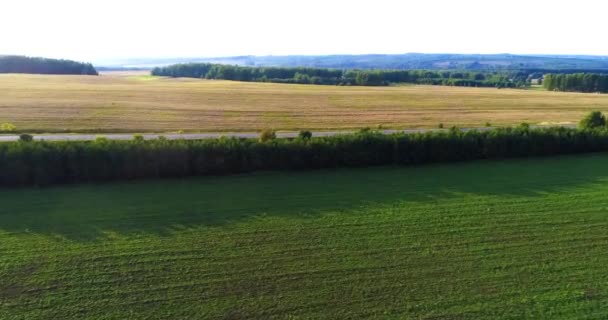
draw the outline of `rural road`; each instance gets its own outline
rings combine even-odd
[[[225,133],[201,133],[179,134],[170,133],[164,134],[141,134],[146,139],[155,139],[162,135],[168,139],[187,139],[191,140],[204,139],[208,139],[224,137],[249,138],[255,138],[259,137],[259,132],[227,132]],[[111,140],[128,140],[133,139],[133,134],[37,134],[33,136],[35,140],[56,141],[80,141],[93,140],[101,136]],[[448,129],[409,129],[405,130],[380,130],[383,134],[404,133],[408,134],[435,131],[445,131]],[[352,130],[347,131],[323,131],[313,132],[313,137],[322,137],[353,133],[358,131]],[[277,138],[292,138],[298,136],[298,132],[294,131],[276,132]],[[19,135],[0,135],[0,142],[15,141],[19,140]],[[493,127],[482,127],[478,128],[461,128],[461,130],[466,131],[474,129],[484,131],[493,129]],[[542,126],[530,126],[534,128],[544,127]],[[571,125],[561,125],[567,127],[574,127]]]

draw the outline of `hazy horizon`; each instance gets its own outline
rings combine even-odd
[[[426,1],[411,1],[377,0],[370,4],[360,1],[322,1],[318,0],[290,2],[275,0],[246,1],[240,0],[208,1],[204,3],[189,0],[147,1],[90,0],[84,7],[79,1],[61,0],[50,2],[35,0],[10,0],[3,6],[7,14],[0,22],[0,29],[9,30],[0,43],[0,54],[11,54],[71,59],[96,63],[136,58],[151,59],[195,57],[264,56],[302,55],[440,53],[466,54],[565,55],[608,56],[608,43],[603,42],[603,4],[588,0],[578,1],[575,7],[571,1],[554,1],[540,0],[533,2],[518,0],[508,2],[470,0],[457,2],[444,0]]]

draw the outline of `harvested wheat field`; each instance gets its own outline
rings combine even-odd
[[[483,126],[488,122],[494,125],[507,125],[525,122],[534,123],[573,123],[589,110],[608,111],[608,95],[551,92],[527,90],[430,86],[350,87],[257,83],[188,79],[175,79],[123,74],[94,76],[0,75],[0,122],[12,122],[21,131],[54,132],[144,132],[197,131],[256,131],[266,127],[281,130],[312,129],[316,130],[347,129],[382,126],[396,129],[437,127],[439,123],[449,126],[474,127]]]

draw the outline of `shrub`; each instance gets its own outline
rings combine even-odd
[[[439,129],[443,129],[444,128],[444,124],[443,123],[439,123],[438,126]]]
[[[261,142],[265,142],[276,139],[276,133],[274,130],[270,129],[266,129],[262,130],[259,137],[259,141]]]
[[[593,111],[586,115],[579,123],[579,127],[582,129],[592,129],[606,126],[606,119],[604,115],[600,112],[598,111]]]
[[[485,125],[485,127],[490,127],[493,125],[489,122],[486,122]]]
[[[137,142],[141,142],[145,140],[144,139],[143,135],[139,134],[134,134],[133,137],[133,141]]]
[[[300,131],[298,135],[298,138],[304,140],[310,140],[312,137],[312,132],[307,130],[303,130],[305,131]]]
[[[96,136],[95,140],[93,140],[97,143],[105,143],[110,141],[107,137],[103,136]]]
[[[16,126],[11,123],[3,123],[1,124],[0,125],[0,132],[15,132],[16,130]]]
[[[29,134],[21,134],[19,137],[19,141],[24,142],[29,142],[33,141],[33,136]]]

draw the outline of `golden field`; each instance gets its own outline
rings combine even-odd
[[[315,130],[347,129],[382,126],[396,129],[437,127],[440,122],[446,126],[479,127],[489,122],[493,125],[507,125],[528,122],[532,124],[553,123],[574,123],[590,110],[608,111],[608,95],[551,92],[530,90],[428,86],[350,87],[254,83],[209,80],[160,78],[124,73],[95,76],[0,75],[0,122],[12,122],[21,131],[56,132],[139,132],[204,131],[255,131],[265,128],[284,130],[310,129]]]

